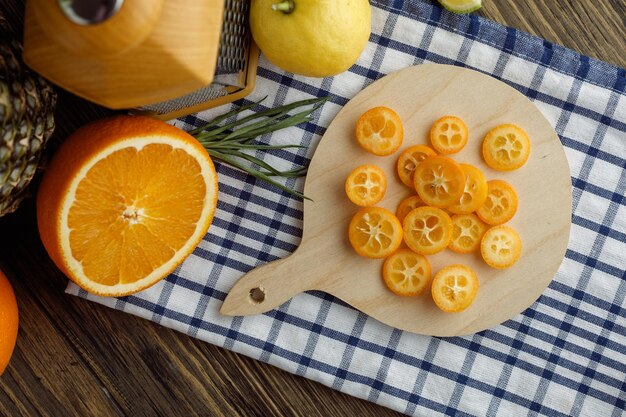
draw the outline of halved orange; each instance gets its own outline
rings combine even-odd
[[[478,279],[474,271],[465,265],[456,264],[448,266],[437,272],[432,282],[431,291],[434,302],[443,312],[459,312],[464,310],[470,306],[475,299],[478,289],[479,284]]]
[[[473,212],[469,214],[456,214],[451,217],[452,225],[452,239],[448,247],[455,252],[464,254],[471,253],[478,249],[480,246],[482,237],[487,230],[488,226],[477,217]]]
[[[434,254],[443,250],[449,245],[452,237],[452,223],[448,214],[439,208],[427,206],[423,206],[412,210],[405,218],[403,224],[404,238],[405,242],[410,249],[419,254],[428,255]]]
[[[398,175],[403,184],[410,187],[413,187],[413,177],[415,169],[419,163],[428,157],[436,155],[436,152],[429,147],[424,145],[414,145],[404,150],[397,159],[397,169]]]
[[[421,199],[428,205],[441,208],[445,208],[458,202],[464,192],[465,186],[466,176],[460,165],[452,159],[442,156],[430,156],[424,160],[417,166],[414,176],[414,186]]]
[[[431,144],[436,151],[442,154],[450,154],[459,152],[466,144],[469,136],[467,127],[463,120],[455,116],[444,116],[437,120],[432,126],[430,132],[430,140]]]
[[[45,172],[37,197],[37,220],[42,241],[53,261],[67,276],[87,291],[104,296],[121,296],[134,293],[152,285],[169,274],[193,251],[207,231],[216,208],[218,191],[217,175],[210,156],[196,139],[179,129],[150,117],[118,116],[93,123],[79,129],[63,143]]]
[[[467,214],[473,212],[483,205],[487,196],[488,188],[486,179],[483,173],[477,168],[471,165],[462,163],[460,165],[464,173],[466,178],[464,190],[458,202],[446,208],[449,212],[457,214]]]
[[[482,149],[483,157],[488,166],[494,169],[502,171],[508,171],[517,169],[524,165],[529,157],[531,145],[529,138],[525,131],[518,126],[511,124],[504,124],[496,127],[489,131],[483,140]]]
[[[423,201],[417,195],[413,195],[408,197],[401,201],[396,210],[396,215],[401,223],[404,219],[409,212],[416,208],[424,205]]]
[[[390,291],[400,296],[415,296],[420,294],[429,286],[431,279],[431,268],[427,258],[408,249],[399,249],[385,260],[383,267],[383,280]]]
[[[387,182],[385,174],[383,170],[377,166],[372,164],[366,164],[358,167],[351,172],[347,178],[345,184],[345,191],[349,199],[355,204],[361,206],[372,206],[379,202],[384,197],[387,187]]]
[[[404,134],[402,121],[397,113],[388,107],[376,107],[369,110],[362,115],[357,122],[355,131],[357,140],[361,147],[367,151],[376,155],[383,156],[389,155],[398,150],[402,143]]]
[[[358,211],[353,217],[349,226],[349,240],[353,248],[359,255],[370,258],[384,258],[396,251],[402,242],[403,233],[401,224],[395,215],[386,209],[379,207],[367,207]]]
[[[516,213],[518,205],[518,198],[514,188],[508,183],[502,180],[491,180],[487,182],[488,188],[487,197],[483,205],[479,207],[476,213],[484,222],[490,225],[496,225],[504,223],[510,220]]]
[[[510,267],[518,260],[521,255],[522,247],[522,243],[518,233],[512,227],[505,225],[500,225],[489,229],[484,235],[481,242],[481,254],[486,263],[493,268],[502,269]]]

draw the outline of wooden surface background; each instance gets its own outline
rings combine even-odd
[[[36,228],[34,204],[30,199],[14,214],[0,218],[0,266],[14,286],[20,309],[20,330],[16,350],[7,371],[0,379],[0,416],[168,416],[352,416],[389,416],[398,414],[382,407],[337,392],[316,383],[223,349],[199,341],[147,321],[65,294],[66,279],[49,260],[39,240]],[[626,67],[626,2],[622,0],[484,0],[484,8],[477,14],[531,33],[616,65]],[[65,93],[60,92],[57,114],[57,129],[51,149],[72,131],[89,121],[112,113]],[[0,10],[17,30],[21,31],[24,5],[22,0],[1,0]]]

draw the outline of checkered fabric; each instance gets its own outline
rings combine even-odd
[[[383,325],[323,292],[307,292],[264,315],[231,318],[219,315],[219,308],[232,285],[246,272],[259,265],[290,255],[299,244],[302,230],[302,201],[225,165],[216,164],[221,184],[216,216],[208,234],[193,254],[168,278],[144,292],[125,298],[96,298],[70,284],[68,292],[150,320],[314,380],[341,391],[411,415],[500,416],[623,416],[626,402],[626,71],[510,28],[504,27],[479,17],[453,15],[432,4],[412,0],[374,1],[371,39],[356,66],[334,78],[312,79],[285,73],[261,58],[256,90],[245,102],[269,96],[256,110],[317,96],[330,96],[330,100],[315,115],[315,121],[259,139],[264,142],[308,144],[309,149],[257,152],[256,156],[286,170],[309,161],[329,122],[349,99],[373,81],[394,70],[426,62],[450,64],[476,69],[502,80],[530,98],[554,126],[564,146],[571,170],[573,198],[571,239],[562,265],[543,295],[527,311],[496,327],[467,337],[441,338],[416,335]],[[223,108],[175,121],[185,130],[227,110]],[[285,185],[302,190],[303,179],[288,179]]]

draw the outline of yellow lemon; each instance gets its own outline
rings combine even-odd
[[[287,71],[307,76],[318,77],[331,76],[345,71],[357,60],[368,41],[371,29],[371,10],[368,0],[251,0],[250,24],[254,40],[268,59],[275,65]]]

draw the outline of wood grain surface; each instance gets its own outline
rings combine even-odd
[[[257,314],[274,309],[302,290],[321,290],[333,295],[374,318],[390,326],[420,334],[438,336],[456,336],[474,333],[496,326],[522,312],[540,296],[560,266],[569,240],[572,201],[570,171],[563,147],[551,124],[528,98],[506,84],[480,72],[451,65],[421,64],[396,71],[372,83],[348,102],[331,122],[317,148],[309,167],[303,193],[312,199],[304,202],[303,237],[298,249],[290,256],[256,268],[240,279],[230,291],[221,308],[222,313],[235,316]],[[381,167],[388,181],[384,197],[377,205],[394,213],[401,200],[416,193],[401,183],[396,174],[396,162],[401,151],[413,145],[429,145],[426,139],[432,122],[447,114],[459,115],[469,127],[469,141],[461,151],[449,156],[455,160],[478,167],[488,180],[496,179],[505,180],[514,187],[519,198],[519,206],[514,217],[507,223],[518,231],[522,239],[523,255],[515,265],[504,270],[491,269],[482,259],[479,252],[463,255],[447,250],[427,257],[434,273],[449,265],[460,263],[471,268],[479,277],[480,289],[471,307],[457,314],[445,314],[435,306],[429,293],[418,297],[399,297],[386,289],[381,277],[383,259],[368,259],[357,255],[348,241],[347,232],[350,221],[360,207],[350,203],[345,193],[345,180],[358,165],[372,164]],[[362,113],[377,106],[391,107],[398,113],[404,125],[404,140],[400,150],[387,157],[379,157],[363,150],[353,138],[354,127]],[[494,127],[509,123],[521,126],[531,138],[531,155],[522,168],[508,172],[496,171],[485,164],[481,153],[483,137]],[[257,287],[266,293],[263,301],[253,300],[249,293]],[[542,187],[546,177],[550,177],[553,187]],[[293,275],[298,277],[297,284],[293,283]]]
[[[150,322],[65,294],[66,278],[56,269],[43,250],[36,230],[34,204],[30,199],[14,214],[0,218],[0,266],[14,286],[20,309],[20,332],[15,353],[7,370],[0,380],[0,416],[169,416],[390,416],[399,414],[385,408],[351,397],[262,363],[191,338]],[[626,66],[625,24],[626,4],[623,0],[484,0],[485,5],[478,14],[528,32],[622,67]],[[56,118],[58,127],[50,150],[73,130],[85,123],[113,113],[61,91]],[[2,0],[0,10],[18,32],[22,28],[24,5],[22,0]]]

